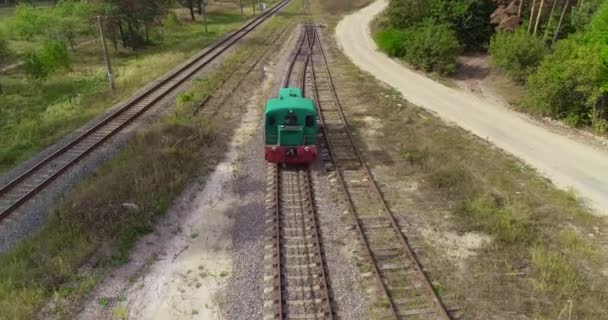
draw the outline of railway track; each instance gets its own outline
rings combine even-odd
[[[451,319],[451,315],[441,301],[423,270],[401,229],[397,220],[387,205],[380,190],[359,150],[350,130],[337,94],[325,54],[316,27],[306,24],[305,29],[309,54],[305,75],[305,84],[306,90],[316,103],[327,155],[345,197],[348,209],[352,216],[363,247],[378,285],[386,300],[386,309],[383,317],[397,319]]]
[[[333,319],[332,307],[329,295],[328,284],[322,250],[313,191],[313,185],[308,167],[298,166],[285,166],[268,164],[267,185],[269,189],[267,193],[267,239],[265,260],[267,260],[265,273],[266,287],[265,291],[264,319]]]
[[[265,291],[264,319],[335,319],[329,292],[329,283],[326,271],[314,195],[314,187],[308,166],[284,165],[268,164],[267,181],[267,211],[266,250]],[[292,58],[283,85],[303,87],[305,70],[308,60],[307,39],[304,35],[299,41],[299,45]]]
[[[238,30],[220,39],[198,54],[128,101],[120,108],[108,116],[98,124],[87,130],[73,139],[64,146],[35,164],[18,176],[0,188],[0,221],[4,220],[13,212],[46,187],[75,164],[123,129],[130,123],[139,117],[163,98],[175,92],[182,83],[189,79],[198,71],[212,62],[267,19],[272,16],[288,4],[291,0],[283,0],[267,11],[253,19]]]

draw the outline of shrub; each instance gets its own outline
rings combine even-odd
[[[418,26],[406,29],[402,29],[388,28],[378,32],[376,35],[376,40],[380,48],[390,56],[403,58],[415,67],[428,71],[435,71],[446,74],[454,71],[456,66],[456,58],[462,52],[462,47],[458,41],[456,34],[447,24],[434,24],[430,20]]]
[[[405,55],[407,36],[406,32],[392,28],[388,28],[378,32],[375,36],[378,44],[379,48],[390,56],[395,57],[402,57]]]
[[[533,72],[538,66],[547,52],[547,48],[541,39],[535,37],[527,34],[524,29],[520,29],[512,33],[503,32],[497,33],[490,41],[490,45],[489,50],[492,57],[492,61],[493,65],[505,71],[513,79],[523,82],[529,74]]]
[[[26,55],[24,62],[24,69],[27,75],[32,78],[38,79],[45,78],[48,74],[40,57],[35,51],[33,51]]]
[[[170,29],[177,27],[180,23],[175,12],[170,10],[162,21],[162,25],[167,28]]]
[[[597,46],[583,46],[580,37],[571,37],[558,43],[555,52],[545,58],[534,74],[530,76],[526,87],[527,93],[524,102],[524,106],[540,114],[554,117],[567,119],[569,125],[590,124],[592,115],[596,106],[602,99],[601,76],[607,72]]]
[[[10,55],[11,54],[9,48],[8,49],[8,44],[6,40],[2,38],[0,38],[0,65],[7,62]]]
[[[28,4],[19,4],[15,9],[9,23],[9,28],[12,36],[26,40],[30,39],[36,35],[41,34],[44,30],[46,24],[44,20],[44,15],[41,14],[41,11]]]
[[[431,9],[427,0],[391,0],[386,14],[391,26],[402,29],[408,28],[420,22],[431,14]]]
[[[65,44],[59,41],[49,41],[44,44],[41,55],[42,62],[44,66],[49,73],[56,70],[69,67],[69,58],[67,49]]]
[[[406,34],[410,37],[405,44],[407,49],[405,52],[405,59],[413,65],[426,71],[436,71],[440,73],[447,74],[452,73],[456,67],[456,58],[462,52],[462,47],[458,40],[455,32],[446,24],[435,24],[431,21],[428,21],[423,24],[415,28]]]

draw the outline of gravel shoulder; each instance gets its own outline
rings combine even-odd
[[[594,209],[598,215],[608,215],[608,151],[600,149],[550,131],[536,124],[525,117],[491,100],[481,98],[472,93],[447,87],[405,67],[401,64],[378,51],[376,45],[371,36],[369,24],[389,3],[385,0],[378,0],[365,8],[344,18],[336,28],[336,38],[343,51],[357,66],[399,91],[408,100],[435,113],[444,120],[459,126],[490,142],[500,148],[525,161],[560,187],[575,190],[588,206]]]

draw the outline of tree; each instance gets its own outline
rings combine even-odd
[[[61,1],[55,6],[43,10],[37,9],[30,5],[18,5],[13,16],[9,21],[9,28],[14,36],[21,39],[28,40],[35,36],[42,36],[49,40],[58,40],[70,45],[73,48],[76,37],[92,33],[93,28],[90,19],[94,11],[94,7],[89,2],[71,1]]]
[[[553,37],[552,42],[552,46],[554,46],[557,39],[559,35],[559,32],[561,28],[563,20],[570,3],[570,0],[565,0],[565,4],[564,4],[562,12]]]
[[[534,20],[533,18],[535,10],[536,2],[536,0],[533,0],[533,1],[530,14],[529,22],[527,31],[529,34],[532,28],[532,24]]]
[[[134,50],[141,47],[145,44],[150,42],[148,29],[150,25],[156,22],[158,18],[163,16],[166,12],[163,0],[141,0],[137,1],[127,0],[104,0],[103,10],[108,18],[106,25],[106,29],[111,39],[116,37],[116,33],[118,32],[122,41],[123,47],[129,47]]]
[[[554,13],[558,0],[554,0],[552,6],[551,10],[549,14],[549,19],[545,28],[545,33],[543,37],[543,40],[547,39],[549,34],[550,28],[551,30],[551,26],[553,19]]]
[[[525,1],[526,0],[520,0],[519,3],[517,16],[518,20],[519,23],[521,20],[521,18]]]
[[[524,82],[529,74],[533,72],[538,66],[547,52],[547,50],[543,41],[527,33],[523,27],[512,33],[502,32],[495,35],[490,42],[489,51],[491,55],[493,65],[498,68],[503,70],[512,78],[520,82]]]
[[[544,0],[541,0],[538,10],[538,11],[534,28],[533,35],[536,35],[537,31],[541,16],[543,9],[544,4]]]
[[[93,34],[93,25],[90,20],[94,13],[94,8],[89,2],[69,1],[60,1],[53,9],[45,11],[47,16],[45,19],[47,26],[46,32],[50,37],[70,45],[74,50],[75,40],[78,36],[89,35]]]
[[[43,17],[37,9],[28,4],[19,4],[15,9],[12,16],[9,21],[9,29],[13,37],[25,40],[29,40],[35,36],[43,33],[47,24],[45,22]]]
[[[177,0],[177,1],[181,6],[189,9],[191,17],[191,21],[196,21],[194,8],[196,4],[196,1],[197,1],[201,2],[199,0]],[[200,13],[202,11],[199,11],[199,15]]]

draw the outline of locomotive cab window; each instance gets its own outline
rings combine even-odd
[[[297,117],[295,114],[291,113],[285,116],[285,125],[289,125],[294,126],[292,125],[297,125]]]
[[[313,127],[314,125],[314,117],[310,115],[308,115],[307,117],[306,115],[305,123],[307,127]]]
[[[269,116],[267,120],[268,124],[269,125],[271,126],[275,125],[276,121],[275,117],[273,116]]]

